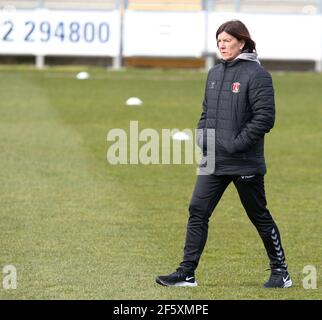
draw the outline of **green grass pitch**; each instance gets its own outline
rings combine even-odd
[[[211,219],[207,244],[196,275],[199,286],[195,288],[165,288],[155,284],[155,276],[174,271],[182,257],[189,202],[195,180],[196,165],[134,165],[112,166],[106,160],[107,134],[111,128],[128,128],[131,120],[139,120],[139,129],[154,128],[159,131],[163,128],[194,129],[199,118],[206,74],[199,71],[126,70],[118,72],[92,68],[87,69],[91,76],[88,80],[76,80],[74,75],[82,69],[77,67],[53,68],[40,71],[24,67],[0,67],[0,90],[0,240],[1,246],[0,269],[11,263],[17,268],[17,289],[4,289],[1,284],[5,274],[0,272],[0,299],[305,299],[321,299],[322,246],[322,75],[310,73],[272,73],[275,86],[277,115],[275,127],[266,137],[266,159],[269,173],[265,177],[268,206],[280,229],[294,287],[284,290],[266,290],[261,287],[269,275],[267,257],[259,237],[243,210],[233,185],[228,188]],[[303,268],[307,265],[314,265],[317,271],[317,289],[303,289]],[[139,96],[145,103],[140,107],[125,107],[124,103],[130,96]]]

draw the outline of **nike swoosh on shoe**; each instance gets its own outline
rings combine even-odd
[[[186,277],[185,281],[189,281],[190,280],[195,278],[193,277]]]

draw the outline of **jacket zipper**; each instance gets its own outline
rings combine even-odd
[[[216,117],[215,128],[217,131],[218,117],[218,110],[219,104],[218,106],[220,98],[222,89],[225,76],[226,69],[227,63],[228,62],[225,62],[223,63],[224,67],[223,74],[220,86],[218,95],[216,103]],[[216,141],[216,137],[215,135],[215,139]]]
[[[223,85],[226,70],[227,62],[225,62],[223,63],[224,67],[223,74],[221,81],[221,82],[217,99],[216,104],[216,113],[215,130],[215,147],[217,144],[217,136],[216,132],[218,123],[218,112],[219,102]],[[216,160],[215,163],[215,170],[214,170],[216,173]]]

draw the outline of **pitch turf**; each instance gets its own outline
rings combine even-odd
[[[17,269],[17,290],[6,290],[0,287],[0,298],[5,299],[321,299],[322,241],[321,223],[322,165],[322,75],[306,73],[273,73],[276,93],[277,111],[276,127],[266,138],[266,156],[268,168],[266,179],[266,190],[269,208],[280,229],[294,286],[285,290],[265,290],[260,287],[269,275],[267,257],[259,237],[245,215],[233,186],[229,187],[211,219],[208,241],[197,272],[198,288],[165,288],[154,283],[155,275],[172,272],[181,260],[188,212],[187,208],[196,176],[194,165],[134,165],[112,166],[107,163],[106,156],[107,148],[106,135],[111,128],[123,128],[128,131],[130,120],[139,120],[139,129],[154,128],[159,131],[163,128],[194,128],[200,113],[206,73],[195,71],[132,70],[117,72],[89,68],[91,79],[83,81],[74,80],[79,68],[50,68],[40,72],[27,67],[1,67],[0,88],[0,206],[1,210],[0,231],[0,268],[12,263]],[[303,289],[303,267],[313,265],[317,270],[317,290]],[[139,96],[144,102],[144,106],[128,108],[123,105],[129,96]]]

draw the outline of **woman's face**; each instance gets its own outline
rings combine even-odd
[[[243,48],[245,44],[244,40],[239,41],[238,39],[232,36],[224,31],[218,35],[217,41],[217,45],[223,60],[232,60],[236,58],[239,55]]]

